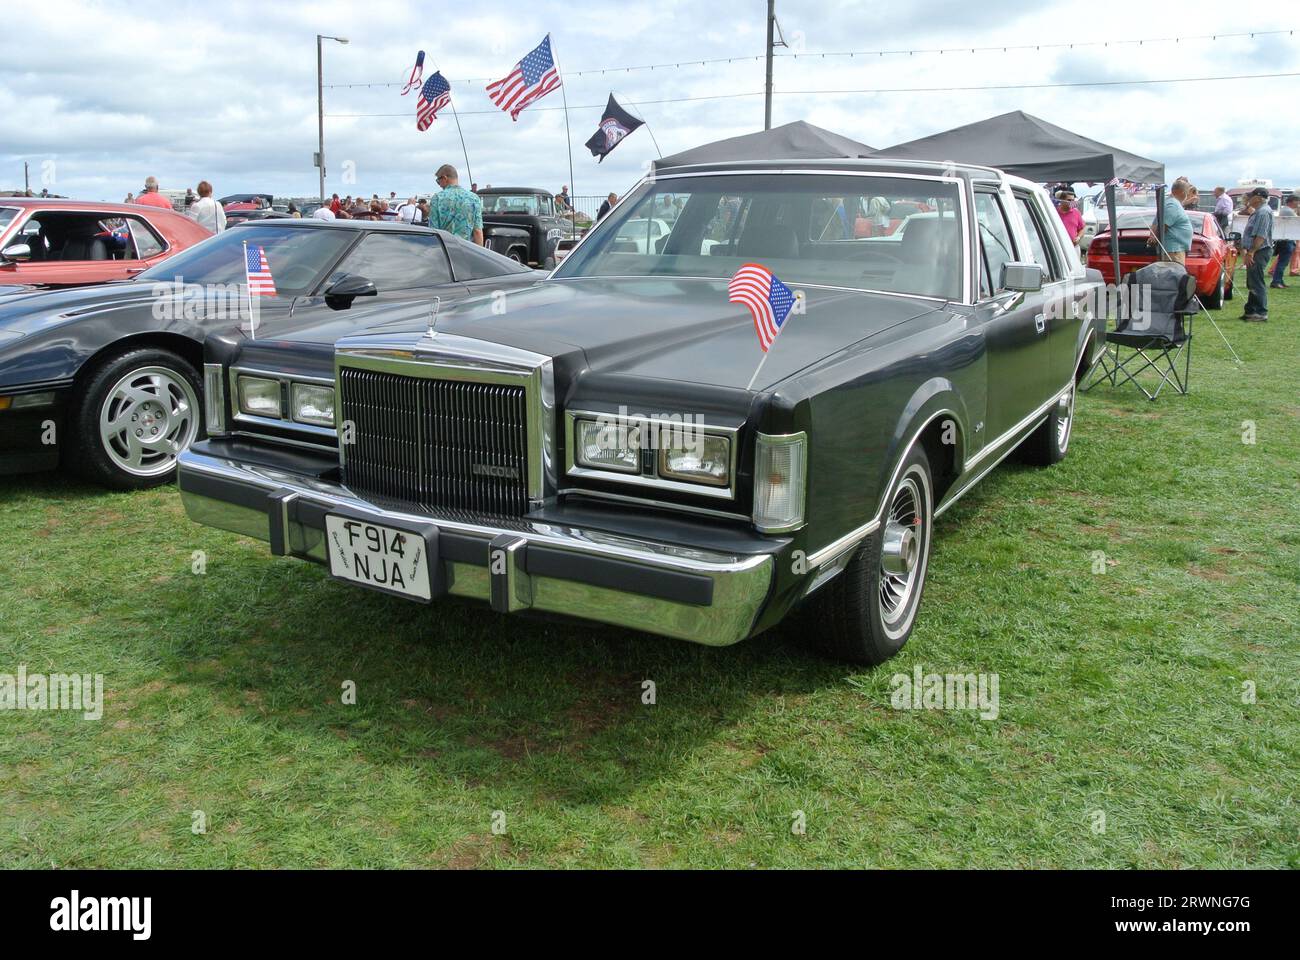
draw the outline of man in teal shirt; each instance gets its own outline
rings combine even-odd
[[[477,195],[459,186],[457,171],[451,164],[444,164],[437,170],[436,179],[441,191],[430,200],[429,226],[449,232],[482,246],[484,240],[482,210],[482,201]]]
[[[1187,197],[1190,185],[1186,178],[1180,177],[1173,184],[1164,201],[1163,209],[1164,235],[1160,240],[1161,259],[1185,265],[1186,254],[1190,248],[1193,231],[1192,224],[1183,207],[1183,202]],[[1154,243],[1156,239],[1154,235],[1155,226],[1153,221],[1153,237],[1150,243]]]

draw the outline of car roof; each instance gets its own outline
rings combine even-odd
[[[10,207],[15,206],[30,210],[43,210],[100,213],[106,216],[131,214],[140,215],[151,215],[155,214],[177,216],[183,216],[174,210],[150,205],[116,203],[55,198],[0,197],[0,206]]]
[[[1001,182],[1005,181],[1019,185],[1038,185],[992,167],[938,160],[917,160],[854,158],[747,160],[702,163],[660,168],[651,175],[651,179],[667,179],[679,176],[726,172],[822,172],[903,173],[935,177],[954,176],[970,180]]]
[[[385,232],[427,234],[432,233],[442,237],[444,241],[466,242],[461,238],[440,229],[398,221],[349,220],[345,219],[325,220],[312,217],[295,218],[291,217],[249,219],[233,225],[227,229],[249,230],[286,228],[304,230],[339,230],[357,232]]]
[[[541,188],[523,187],[495,187],[491,188],[483,188],[476,192],[481,195],[484,194],[526,194],[553,197],[552,193]]]

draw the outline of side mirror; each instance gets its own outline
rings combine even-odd
[[[1240,245],[1242,238],[1241,232],[1237,231],[1227,233],[1227,238],[1228,242],[1236,245]]]
[[[21,262],[30,261],[32,254],[31,247],[25,243],[15,243],[5,248],[0,254],[5,260],[15,262]]]
[[[346,309],[350,308],[354,299],[359,296],[376,296],[378,291],[373,281],[364,276],[348,274],[341,277],[325,289],[324,295],[327,305],[334,309]]]
[[[1000,287],[1006,290],[1023,293],[1038,292],[1042,289],[1045,277],[1043,269],[1039,264],[1028,262],[1007,262],[1002,265]]]

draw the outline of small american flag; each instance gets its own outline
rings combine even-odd
[[[426,131],[436,117],[437,111],[449,104],[451,99],[449,83],[438,71],[424,84],[420,94],[417,106],[417,130]]]
[[[728,301],[743,303],[752,314],[761,349],[765,354],[774,342],[793,307],[796,299],[792,291],[762,265],[750,263],[741,267],[733,277],[728,286]]]
[[[561,85],[561,79],[552,55],[549,33],[540,44],[520,61],[504,79],[489,84],[486,89],[493,102],[517,121],[519,113],[532,103]]]
[[[246,273],[249,296],[276,296],[276,291],[264,248],[260,246],[246,246]]]

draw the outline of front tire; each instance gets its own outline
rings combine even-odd
[[[1022,459],[1031,464],[1039,466],[1049,466],[1063,460],[1068,452],[1074,417],[1077,389],[1077,380],[1072,380],[1069,388],[1052,407],[1046,420],[1025,439],[1020,450]]]
[[[1221,309],[1226,296],[1226,284],[1224,271],[1221,270],[1215,291],[1202,299],[1204,306],[1208,309]]]
[[[71,425],[77,454],[74,468],[88,480],[116,489],[142,489],[170,482],[175,476],[177,455],[203,434],[199,379],[193,365],[173,352],[156,348],[142,348],[128,351],[108,360],[92,374],[75,405]]]
[[[814,644],[828,655],[841,660],[873,666],[892,658],[906,643],[912,631],[924,586],[930,552],[934,502],[932,476],[924,449],[917,444],[909,453],[890,492],[883,525],[864,541],[844,571],[812,598],[813,622],[808,626]]]

